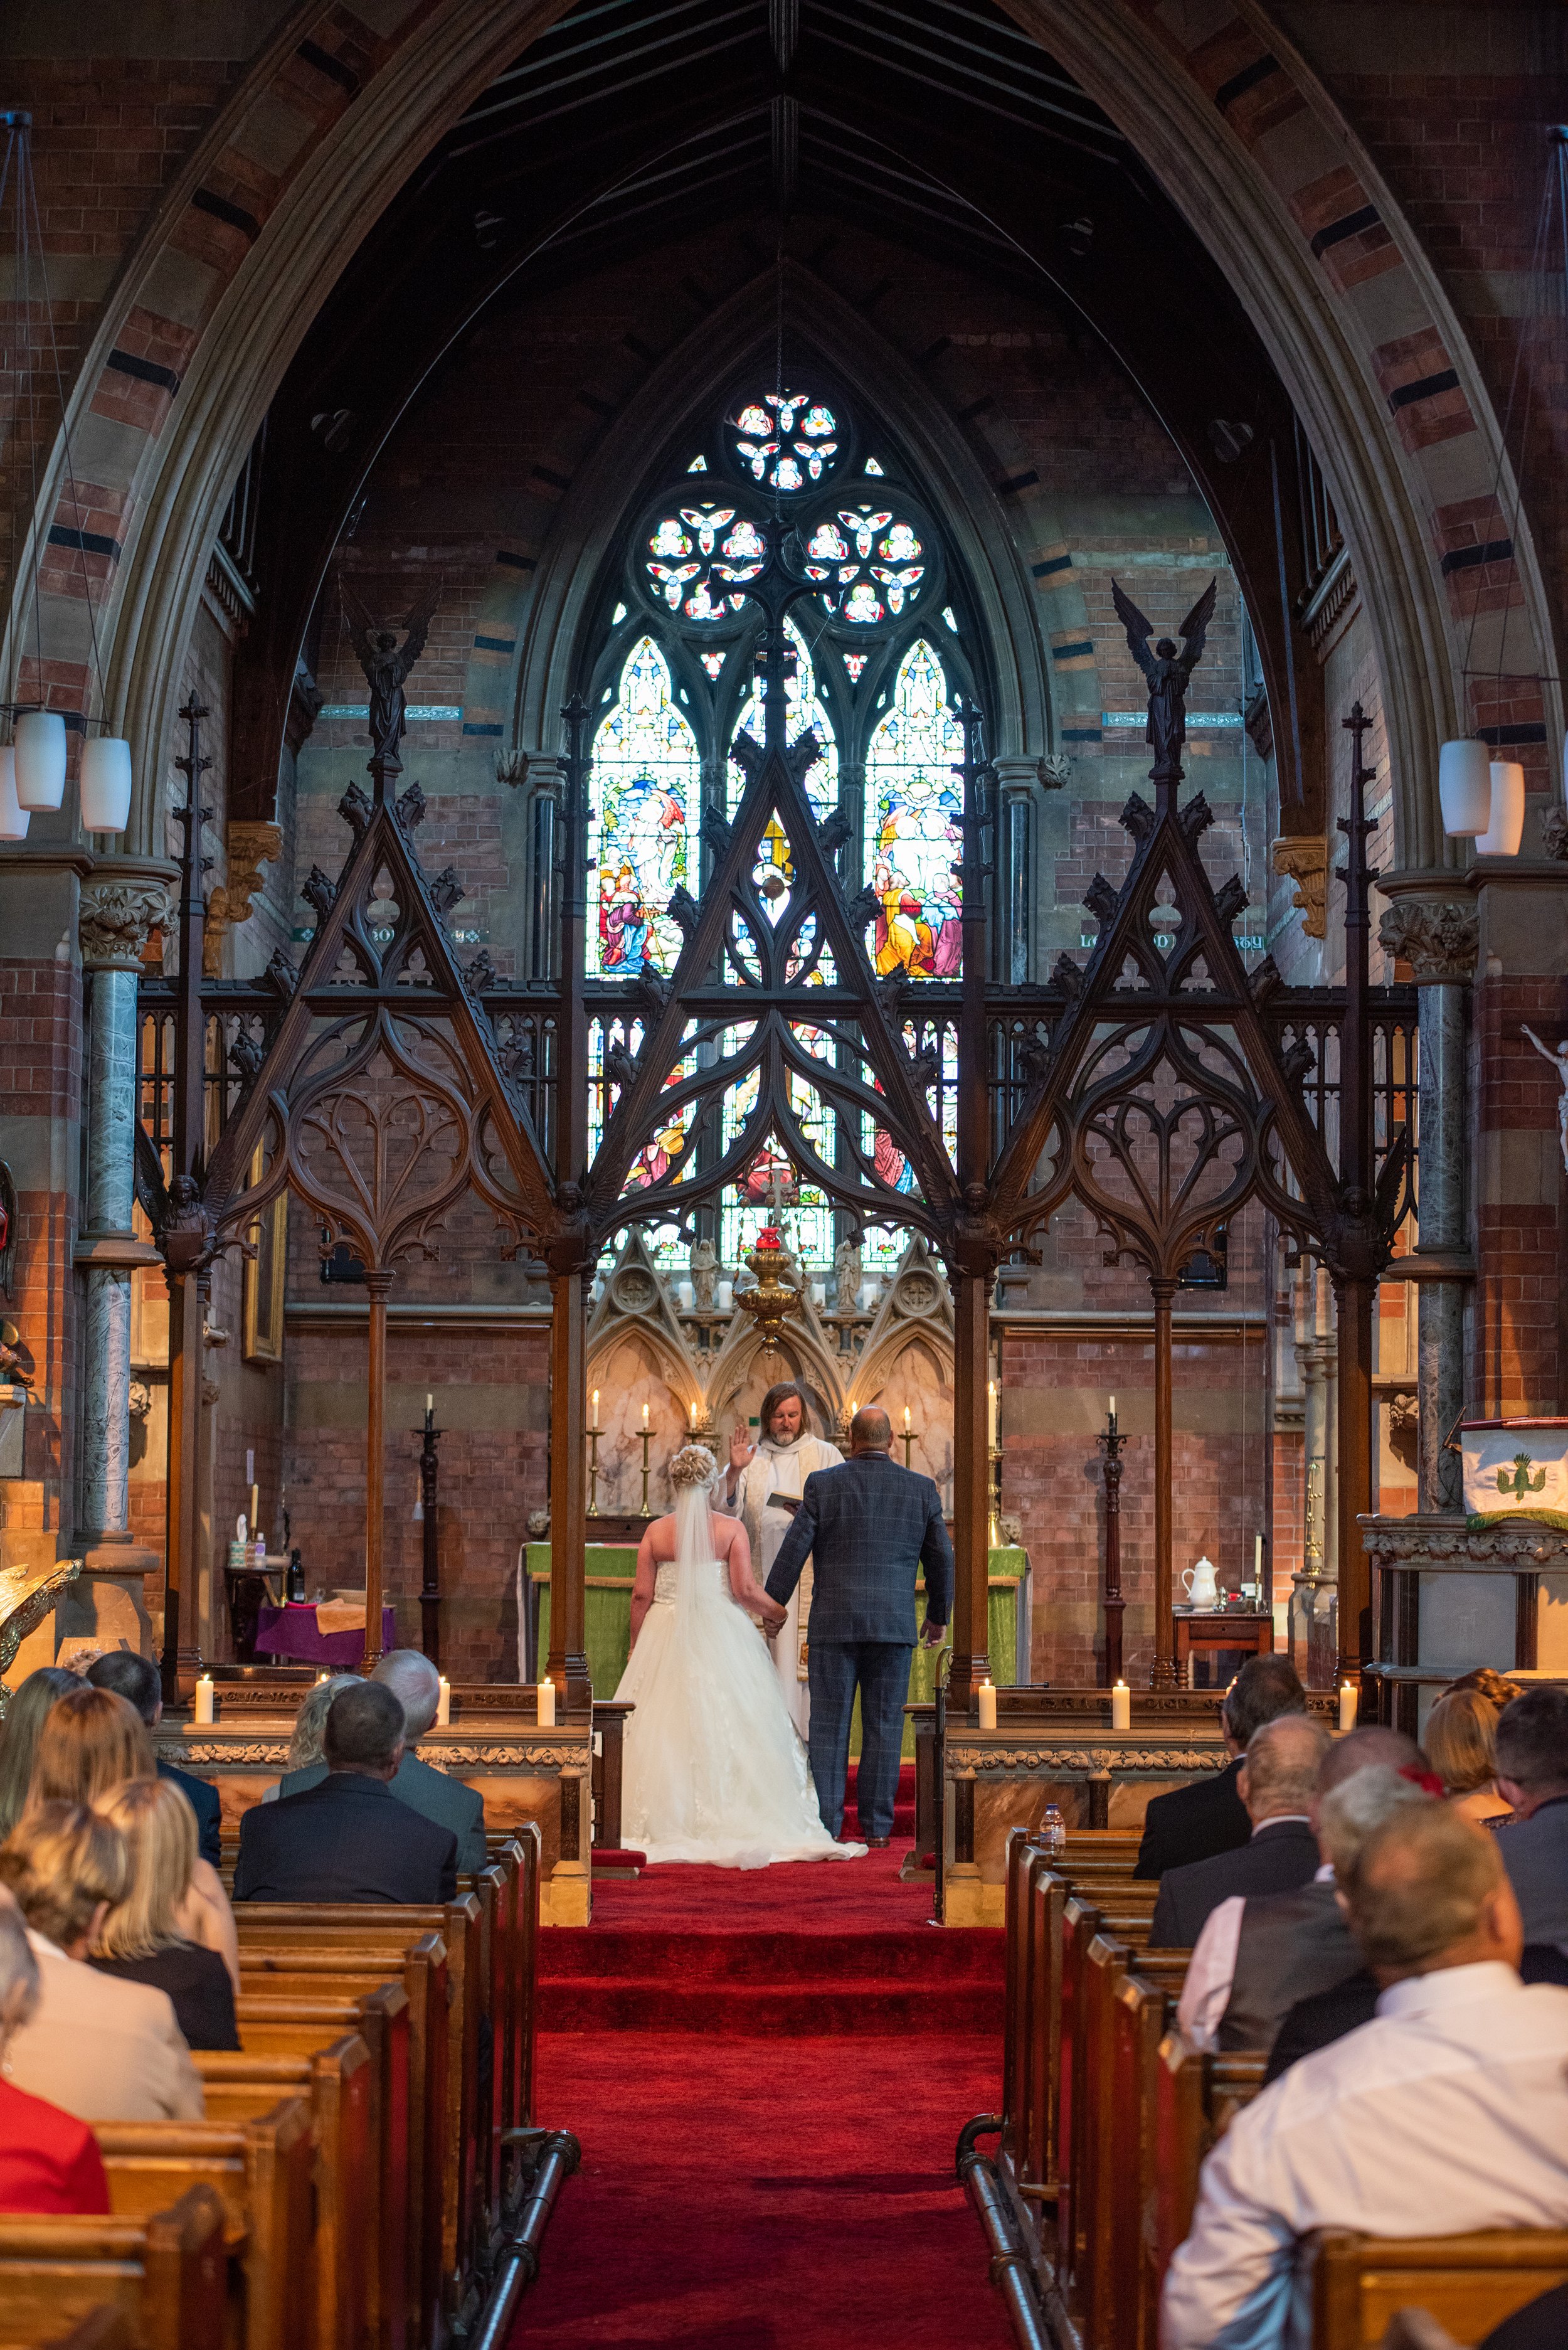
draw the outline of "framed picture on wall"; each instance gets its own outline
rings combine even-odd
[[[248,1232],[257,1253],[244,1263],[243,1320],[243,1353],[245,1360],[271,1363],[282,1360],[284,1342],[284,1304],[286,1266],[286,1191],[264,1209]],[[252,1164],[250,1180],[253,1184],[260,1180],[264,1169],[259,1147]]]

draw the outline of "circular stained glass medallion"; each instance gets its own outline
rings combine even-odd
[[[716,505],[684,506],[658,519],[649,536],[645,568],[650,593],[671,611],[689,621],[712,624],[730,618],[745,604],[744,586],[760,576],[767,560],[767,544],[754,523],[733,507]]]
[[[804,577],[821,585],[821,604],[834,618],[868,627],[899,616],[917,599],[929,567],[924,544],[913,524],[892,510],[867,504],[841,509],[819,521],[805,539]]]
[[[753,481],[771,490],[792,494],[823,483],[835,469],[842,440],[840,422],[830,406],[805,392],[769,392],[742,401],[729,418],[728,427],[736,461]]]

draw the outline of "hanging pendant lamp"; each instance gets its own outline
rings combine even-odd
[[[1515,762],[1492,762],[1490,766],[1490,806],[1488,828],[1474,840],[1477,855],[1516,857],[1521,847],[1525,810],[1525,777],[1522,764]]]
[[[1488,744],[1477,738],[1464,738],[1442,743],[1439,763],[1439,794],[1445,835],[1453,838],[1483,835],[1491,817],[1491,772]]]
[[[67,740],[63,716],[57,712],[33,709],[16,718],[14,738],[16,795],[21,807],[34,813],[57,811],[62,805],[67,772]]]
[[[119,737],[89,738],[83,746],[78,776],[82,827],[87,832],[118,833],[124,829],[129,818],[132,781],[130,743]]]
[[[0,746],[0,841],[18,841],[26,838],[30,820],[30,813],[20,806],[16,788],[16,754],[12,745]]]

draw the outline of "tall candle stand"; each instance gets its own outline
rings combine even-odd
[[[584,1430],[590,1447],[588,1462],[589,1490],[587,1515],[594,1518],[600,1514],[597,1492],[599,1469],[597,1448],[599,1440],[605,1432],[601,1427],[593,1424]]]
[[[640,1431],[642,1449],[641,1479],[641,1513],[645,1518],[649,1515],[649,1453],[653,1432],[646,1424]]]
[[[441,1600],[439,1559],[439,1459],[437,1448],[441,1432],[434,1424],[433,1399],[427,1398],[420,1465],[421,1504],[421,1586],[420,1596],[421,1620],[421,1643],[425,1656],[440,1669],[440,1622]]]
[[[1105,1659],[1100,1685],[1112,1688],[1123,1679],[1123,1617],[1126,1603],[1122,1595],[1119,1542],[1119,1488],[1123,1471],[1119,1455],[1127,1440],[1118,1432],[1117,1419],[1113,1407],[1108,1415],[1106,1429],[1096,1439],[1105,1452],[1106,1517],[1104,1578]]]
[[[911,1428],[909,1409],[906,1406],[904,1411],[904,1428],[902,1433],[902,1439],[905,1453],[905,1467],[908,1471],[911,1467],[911,1457],[913,1436]]]

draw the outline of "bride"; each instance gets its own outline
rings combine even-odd
[[[695,1862],[745,1868],[780,1862],[859,1857],[867,1846],[836,1842],[823,1825],[802,1745],[790,1721],[769,1653],[752,1619],[758,1616],[775,1631],[787,1612],[754,1581],[746,1531],[739,1521],[711,1513],[717,1462],[704,1446],[687,1444],[670,1463],[677,1509],[649,1524],[639,1548],[631,1603],[631,1656],[615,1697],[634,1705],[624,1731],[623,1831],[627,1844],[645,1851],[649,1862]]]

